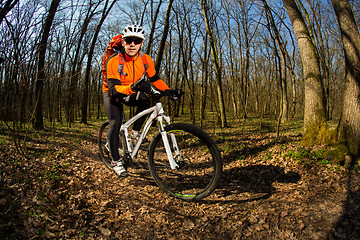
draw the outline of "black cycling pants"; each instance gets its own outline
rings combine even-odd
[[[135,114],[147,109],[150,107],[150,100],[148,96],[142,92],[137,92],[131,95],[127,95],[119,94],[115,96],[110,97],[107,91],[103,95],[104,105],[106,114],[109,120],[109,129],[107,137],[110,147],[111,156],[114,161],[118,161],[120,158],[118,150],[119,142],[119,131],[122,123],[123,117],[123,104],[126,104],[128,106],[137,106],[137,110]],[[139,131],[147,117],[146,115],[134,122],[132,129]]]

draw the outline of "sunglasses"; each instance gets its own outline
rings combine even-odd
[[[124,40],[127,44],[131,44],[132,42],[137,45],[138,44],[142,43],[143,41],[143,39],[135,37],[126,37],[128,38],[124,38]]]

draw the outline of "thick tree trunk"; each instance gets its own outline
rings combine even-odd
[[[345,89],[343,99],[342,113],[339,128],[338,136],[340,140],[345,139],[350,150],[350,154],[359,159],[360,155],[360,79],[360,36],[351,7],[349,0],[332,0],[333,7],[337,16],[340,27],[345,55]]]
[[[305,133],[304,138],[312,139],[316,142],[320,139],[318,135],[323,132],[317,130],[322,126],[326,126],[324,95],[321,72],[320,71],[320,66],[317,52],[307,27],[301,14],[294,0],[282,0],[286,8],[296,35],[300,50],[304,73],[305,89],[305,101],[304,124]]]

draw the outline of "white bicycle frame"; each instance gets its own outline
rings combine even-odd
[[[162,105],[159,101],[155,106],[149,108],[139,113],[131,118],[125,123],[120,127],[120,132],[124,133],[125,140],[126,144],[126,147],[130,154],[131,159],[134,160],[141,145],[150,128],[153,121],[156,117],[159,124],[159,131],[161,135],[169,162],[171,169],[179,168],[179,166],[174,159],[171,149],[169,140],[166,134],[164,127],[164,119],[166,124],[170,124],[170,117],[165,115]],[[137,142],[134,147],[129,136],[129,128],[134,122],[140,118],[145,115],[151,114],[145,124],[143,129]],[[178,148],[175,136],[173,133],[170,133],[171,142],[175,153],[175,157],[180,156],[179,148]]]

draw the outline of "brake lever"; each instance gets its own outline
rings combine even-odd
[[[161,92],[156,89],[152,86],[151,86],[150,90],[151,94],[155,95],[156,96],[162,95],[161,94]]]

